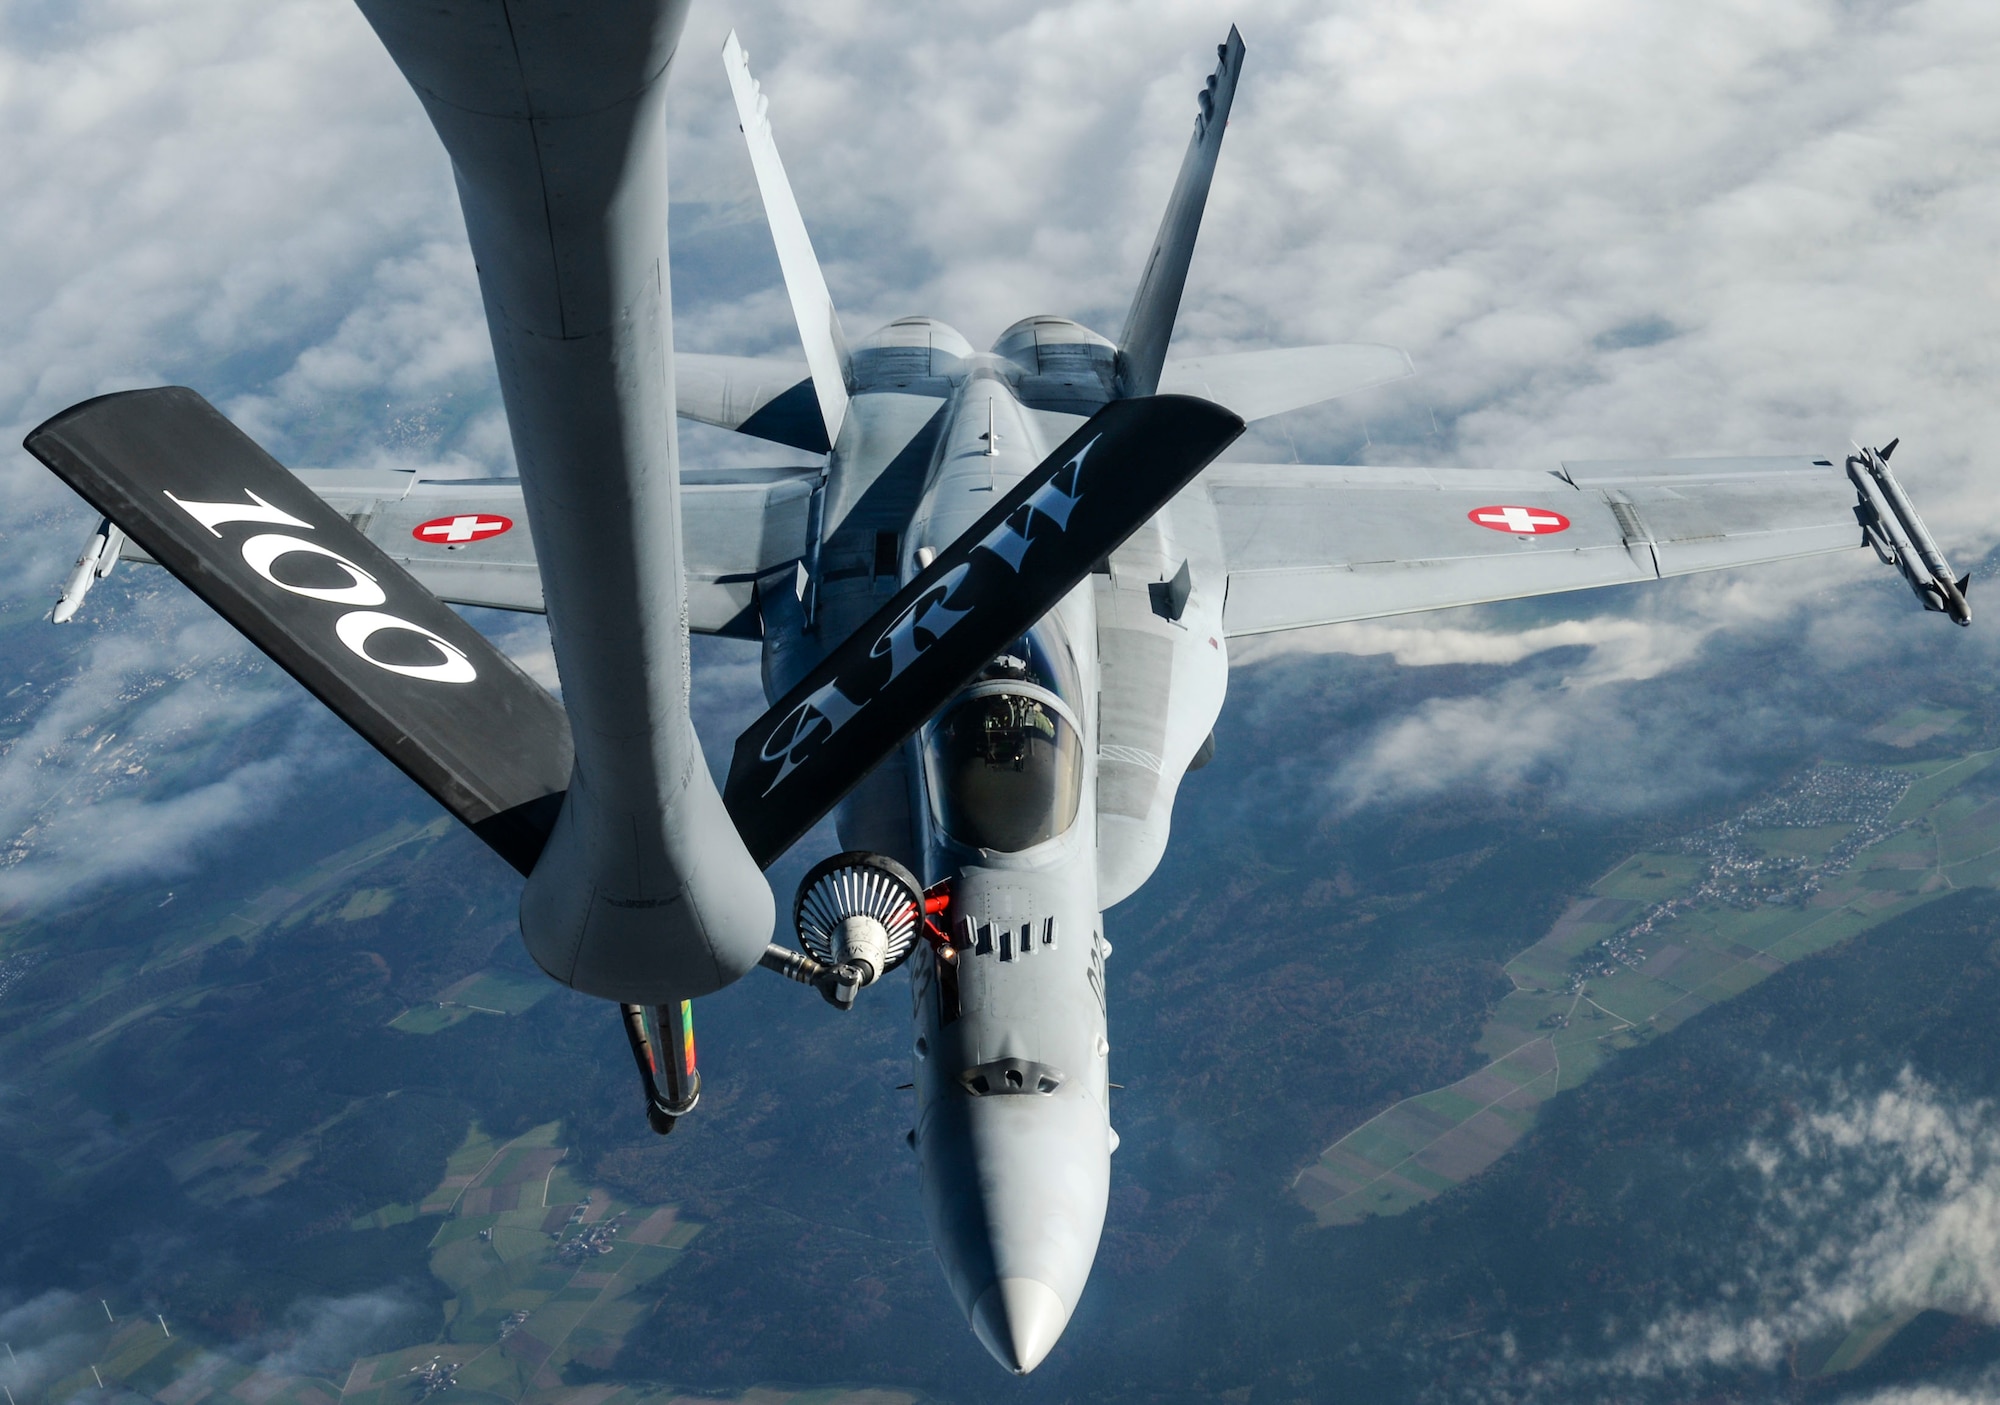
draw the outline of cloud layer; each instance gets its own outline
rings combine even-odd
[[[328,1298],[305,1298],[293,1304],[286,1313],[286,1327],[255,1344],[263,1353],[257,1362],[258,1369],[277,1376],[309,1375],[341,1380],[356,1358],[384,1349],[385,1341],[427,1309],[412,1296],[395,1288]]]
[[[79,1308],[85,1305],[75,1293],[52,1289],[15,1302],[0,1298],[0,1337],[12,1347],[8,1359],[0,1363],[0,1381],[12,1392],[23,1395],[79,1368],[87,1359],[88,1337],[73,1326]]]
[[[1742,1154],[1762,1180],[1763,1210],[1755,1237],[1740,1247],[1744,1267],[1725,1299],[1680,1311],[1649,1327],[1641,1343],[1612,1360],[1610,1370],[1643,1378],[1686,1374],[1706,1369],[1775,1368],[1794,1346],[1845,1334],[1872,1317],[1932,1309],[2000,1323],[2000,1115],[1989,1103],[1956,1100],[1906,1071],[1890,1086],[1870,1093],[1838,1082],[1778,1141],[1751,1141]]]
[[[1989,1367],[1941,1373],[1919,1384],[1843,1386],[1842,1377],[1814,1375],[1857,1335],[1897,1328],[1932,1309],[1988,1324],[2000,1322],[2000,1112],[1988,1101],[1965,1099],[1905,1071],[1887,1081],[1864,1073],[1810,1079],[1795,1069],[1770,1067],[1765,1080],[1795,1089],[1796,1103],[1777,1132],[1738,1144],[1724,1217],[1735,1226],[1740,1205],[1748,1221],[1717,1247],[1711,1264],[1667,1285],[1671,1304],[1650,1322],[1604,1321],[1605,1347],[1581,1339],[1546,1357],[1531,1358],[1503,1331],[1482,1366],[1441,1367],[1439,1383],[1421,1398],[1460,1401],[1792,1399],[1808,1380],[1813,1399],[1846,1400],[1859,1405],[1954,1405],[1997,1398],[2000,1376]]]
[[[2000,498],[1975,470],[1994,432],[1993,140],[2000,16],[1970,3],[1517,5],[1323,6],[1268,0],[1237,11],[1250,53],[1176,340],[1185,352],[1362,337],[1407,346],[1421,382],[1266,426],[1245,453],[1524,466],[1580,455],[1785,449],[1904,434],[1907,474],[1948,546],[1976,551],[2000,531]],[[24,7],[0,23],[0,114],[17,157],[0,176],[0,307],[14,333],[0,352],[0,423],[12,436],[82,395],[150,380],[194,382],[297,465],[427,464],[480,473],[508,463],[471,264],[442,155],[408,89],[347,0],[201,0],[164,9],[136,0],[91,0],[75,8]],[[851,334],[912,310],[940,314],[982,342],[1028,311],[1064,311],[1115,331],[1176,167],[1221,26],[1211,6],[1114,0],[955,12],[766,1],[693,9],[672,90],[673,177],[686,253],[675,268],[683,346],[792,353],[795,341],[716,54],[730,24],[750,47],[796,187]],[[1337,766],[1331,802],[1349,805],[1576,766],[1581,736],[1618,731],[1639,683],[1681,670],[1709,636],[1810,607],[1859,565],[1678,591],[1669,610],[1596,601],[1523,633],[1489,619],[1370,626],[1246,649],[1389,650],[1402,662],[1517,661],[1560,646],[1588,649],[1582,666],[1434,701],[1386,725]],[[0,479],[15,519],[57,511],[0,553],[10,590],[45,592],[88,523],[44,473],[17,454]],[[187,833],[243,813],[219,794],[189,808]],[[695,434],[694,456],[793,457]],[[44,731],[88,710],[82,698],[51,704]]]
[[[13,664],[27,675],[5,699],[7,736],[0,748],[0,911],[21,915],[111,882],[171,876],[202,858],[209,838],[267,813],[293,781],[317,770],[294,727],[303,698],[222,622],[196,613],[182,600],[158,593],[120,599],[123,615],[117,629],[74,628],[74,646],[39,660],[17,652]],[[259,746],[246,753],[232,743],[254,725]],[[125,592],[106,588],[106,596],[117,601]]]

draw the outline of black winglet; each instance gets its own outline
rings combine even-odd
[[[1105,557],[1159,510],[1243,431],[1244,421],[1211,402],[1183,395],[1114,401],[1087,422],[737,739],[723,801],[754,858],[767,867],[1005,647],[1041,618]]]
[[[182,386],[102,395],[59,413],[26,436],[25,447],[521,872],[531,870],[554,823],[573,763],[569,727],[561,704],[197,393]]]

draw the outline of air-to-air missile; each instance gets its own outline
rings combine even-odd
[[[125,540],[125,533],[105,517],[89,540],[66,581],[58,601],[49,617],[57,624],[67,623],[73,618],[84,597],[95,581],[108,576],[118,563]]]
[[[1955,576],[1930,532],[1899,484],[1888,462],[1899,440],[1894,440],[1879,450],[1857,447],[1857,452],[1846,459],[1846,472],[1860,495],[1856,510],[1867,543],[1885,563],[1896,566],[1927,610],[1945,612],[1959,625],[1970,625],[1970,611],[1966,596],[1970,576]]]

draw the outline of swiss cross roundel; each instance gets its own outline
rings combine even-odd
[[[1566,516],[1548,509],[1508,505],[1491,505],[1476,508],[1467,514],[1469,520],[1478,525],[1497,531],[1520,535],[1537,535],[1560,533],[1572,525]]]
[[[413,529],[412,534],[417,540],[450,546],[464,544],[503,534],[514,525],[511,519],[503,515],[473,513],[438,518],[422,523]]]

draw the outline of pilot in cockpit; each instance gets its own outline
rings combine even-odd
[[[942,830],[960,843],[997,852],[1018,852],[1064,832],[1074,820],[1081,789],[1082,761],[1074,712],[1064,693],[1075,694],[1072,666],[1060,639],[1040,639],[1031,634],[994,659],[927,733],[925,748],[927,777]]]

